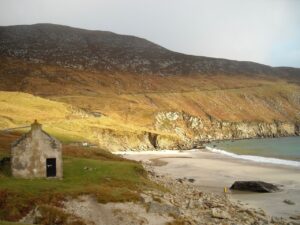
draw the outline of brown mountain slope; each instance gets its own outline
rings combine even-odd
[[[250,62],[243,62],[205,57],[187,55],[170,51],[146,40],[132,36],[120,35],[109,32],[99,31],[93,31],[52,24],[37,24],[33,25],[22,25],[16,26],[0,27],[0,37],[1,41],[0,52],[1,56],[11,56],[26,59],[35,62],[43,62],[50,64],[80,69],[85,69],[101,71],[106,71],[111,73],[124,72],[143,74],[173,75],[178,74],[182,75],[193,74],[227,74],[231,75],[235,74],[239,75],[243,74],[254,75],[264,74],[265,75],[282,75],[283,71],[279,69],[256,63]],[[283,72],[289,74],[288,69]],[[296,73],[300,73],[299,69]]]
[[[106,32],[90,31],[55,25],[39,24],[40,25],[4,27],[0,27],[0,56],[0,90],[25,92],[68,103],[87,112],[101,112],[108,120],[99,121],[101,129],[93,128],[93,141],[106,142],[105,147],[110,148],[109,143],[113,143],[114,149],[138,148],[142,146],[146,148],[165,147],[173,148],[190,147],[202,140],[212,139],[254,137],[259,136],[293,135],[299,133],[300,103],[299,68],[276,68],[249,62],[242,62],[184,55],[172,52],[143,39]],[[146,139],[151,143],[144,144]],[[135,141],[140,139],[140,145]]]

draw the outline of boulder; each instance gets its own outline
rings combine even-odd
[[[246,191],[257,192],[266,193],[275,192],[280,190],[277,186],[273,184],[260,181],[237,181],[229,188],[232,190]]]
[[[287,199],[286,198],[283,202],[289,205],[294,205],[296,204],[292,201]]]
[[[188,180],[190,183],[194,183],[195,181],[195,179],[191,178],[188,179]]]

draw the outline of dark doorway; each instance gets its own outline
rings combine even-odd
[[[56,175],[56,158],[49,158],[47,159],[46,160],[47,176],[48,177],[55,177]]]

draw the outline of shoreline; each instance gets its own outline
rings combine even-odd
[[[250,207],[257,208],[261,208],[266,211],[269,215],[287,218],[295,215],[300,215],[300,168],[291,166],[256,162],[243,159],[238,159],[205,150],[190,150],[188,151],[179,151],[173,152],[169,151],[133,152],[124,152],[123,156],[127,158],[139,161],[153,166],[154,170],[157,174],[170,176],[175,179],[184,178],[191,178],[195,180],[194,184],[198,186],[204,191],[211,193],[223,193],[224,187],[229,188],[235,181],[242,180],[259,180],[279,185],[283,185],[283,191],[275,193],[269,193],[265,194],[257,193],[246,193],[230,192],[231,201],[242,202]],[[296,205],[288,205],[283,202],[287,199],[293,201]],[[153,160],[159,160],[158,165],[153,164]]]
[[[224,155],[234,158],[238,159],[251,161],[255,162],[271,164],[278,165],[284,165],[294,167],[299,167],[300,169],[300,161],[296,161],[292,160],[277,158],[260,156],[256,155],[242,155],[234,153],[215,147],[206,146],[205,149],[209,150],[208,151]]]
[[[120,151],[112,152],[113,154],[126,156],[125,155],[161,155],[178,154],[194,152],[199,151],[207,151],[213,153],[214,153],[238,160],[243,160],[251,162],[268,164],[280,166],[284,166],[300,168],[300,161],[285,159],[269,157],[254,155],[242,155],[230,152],[226,150],[220,149],[216,147],[204,146],[205,147],[200,149],[194,148],[196,149],[180,150],[149,150],[141,151]]]
[[[204,141],[205,143],[220,142],[227,141],[231,141],[235,142],[233,141],[248,140],[253,140],[270,139],[286,138],[290,137],[293,138],[293,137],[297,138],[295,137],[300,137],[300,133],[291,135],[290,134],[286,135],[270,136],[260,136],[262,137],[256,136],[245,138],[231,138],[225,139],[227,138],[223,139],[213,139]]]

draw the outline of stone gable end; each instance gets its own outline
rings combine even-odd
[[[36,122],[31,125],[31,130],[23,136],[12,145],[11,157],[12,159],[11,164],[12,172],[13,176],[23,178],[38,178],[53,177],[62,178],[63,174],[62,157],[62,146],[59,141],[42,130],[41,125]]]

